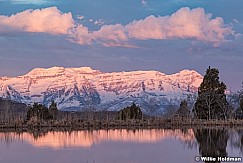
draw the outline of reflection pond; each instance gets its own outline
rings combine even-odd
[[[153,129],[131,130],[122,129],[110,130],[68,131],[57,131],[39,132],[41,131],[16,133],[17,132],[0,132],[0,162],[9,163],[28,163],[26,162],[35,163],[119,163],[179,163],[191,163],[196,162],[196,156],[211,157],[206,159],[221,157],[223,158],[236,157],[243,157],[243,129],[204,129],[199,128],[195,129]],[[203,162],[209,162],[213,160],[204,160]],[[220,162],[220,160],[216,160],[216,162]]]

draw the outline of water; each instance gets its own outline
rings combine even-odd
[[[243,157],[243,130],[229,129],[222,129],[218,130],[214,129],[185,129],[167,130],[161,129],[139,130],[131,130],[96,130],[92,131],[50,132],[33,132],[15,133],[17,132],[0,133],[0,162],[3,163],[85,163],[191,163],[196,162],[195,157],[200,155],[204,156],[223,157],[228,156]]]

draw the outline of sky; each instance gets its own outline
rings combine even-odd
[[[220,80],[226,83],[229,90],[236,91],[240,89],[243,78],[243,0],[237,0],[131,0],[125,0],[121,1],[115,0],[32,0],[0,0],[0,76],[17,76],[25,74],[34,68],[39,67],[47,68],[55,66],[70,67],[81,67],[86,66],[106,72],[121,71],[146,70],[156,70],[168,74],[176,73],[184,69],[195,70],[204,76],[207,66],[218,68],[220,73]]]

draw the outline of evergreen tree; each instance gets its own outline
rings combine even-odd
[[[206,74],[204,77],[203,81],[198,89],[198,97],[197,99],[193,110],[196,118],[205,119],[225,119],[228,117],[226,95],[225,96],[226,85],[222,82],[219,81],[219,73],[218,69],[212,68],[212,69],[209,67],[206,72]]]
[[[239,92],[238,90],[239,98],[243,98],[243,81],[242,83],[241,90]]]
[[[239,93],[239,98],[240,100],[239,99],[240,104],[240,108],[242,111],[243,113],[243,81],[242,83],[242,87]]]
[[[236,118],[239,119],[243,119],[243,96],[241,97],[240,98],[240,104],[236,111]]]
[[[187,102],[188,101],[185,100],[181,101],[180,106],[180,107],[177,112],[180,117],[184,118],[188,118],[190,114],[190,111],[188,105],[187,106]]]
[[[236,95],[237,97],[237,101],[239,105],[236,110],[235,113],[236,118],[239,119],[243,119],[243,83],[242,81],[242,86],[240,91],[238,91]]]
[[[140,108],[133,103],[132,105],[123,109],[118,112],[119,118],[119,119],[123,120],[134,119],[142,119],[142,112]]]
[[[58,112],[57,105],[53,100],[51,104],[48,109],[48,110],[50,114],[50,118],[52,119],[56,119],[57,117]]]
[[[34,103],[33,106],[28,109],[27,114],[27,120],[31,120],[32,118],[36,118],[36,120],[46,120],[51,119],[50,112],[49,114],[48,108],[41,104]]]
[[[240,102],[240,108],[243,112],[243,97],[241,97]]]

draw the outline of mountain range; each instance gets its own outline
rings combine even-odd
[[[54,100],[58,105],[58,109],[62,110],[77,111],[82,111],[87,109],[96,110],[100,110],[117,111],[133,103],[133,102],[139,105],[144,113],[156,114],[164,111],[169,106],[179,105],[180,101],[189,97],[191,98],[195,98],[199,86],[203,79],[202,75],[193,70],[183,70],[177,73],[168,75],[157,71],[142,71],[120,72],[102,72],[98,70],[94,70],[89,67],[71,68],[57,67],[47,68],[36,68],[24,75],[15,77],[0,77],[0,96],[11,100],[28,104],[32,104],[35,102],[41,103],[48,106]]]

